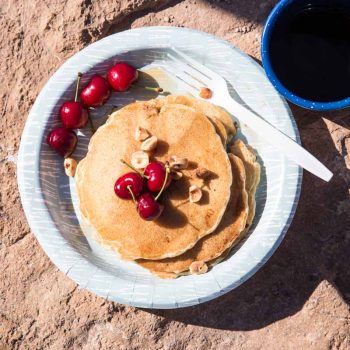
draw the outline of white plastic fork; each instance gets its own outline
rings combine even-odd
[[[296,142],[260,117],[233,99],[230,95],[227,84],[224,78],[175,48],[172,48],[173,53],[168,53],[168,60],[162,68],[178,82],[184,86],[186,90],[199,99],[199,92],[201,87],[207,87],[213,92],[213,96],[208,100],[212,103],[222,107],[237,118],[253,130],[287,157],[302,167],[323,180],[328,181],[332,178],[333,173],[311,154]]]

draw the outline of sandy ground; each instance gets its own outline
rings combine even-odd
[[[22,210],[16,183],[16,157],[21,133],[31,106],[45,82],[65,60],[88,44],[110,34],[135,27],[155,25],[185,26],[209,32],[229,41],[258,60],[262,24],[276,1],[241,0],[225,1],[186,0],[182,1],[119,0],[114,1],[68,0],[64,1],[14,0],[0,0],[0,74],[2,81],[0,88],[0,232],[0,349],[231,349],[350,349],[349,325],[350,279],[349,259],[350,247],[349,191],[350,183],[350,110],[325,113],[316,113],[292,107],[300,130],[303,144],[335,172],[334,180],[327,184],[305,173],[301,197],[296,216],[286,238],[276,253],[258,273],[240,288],[218,299],[196,307],[170,311],[150,311],[132,308],[107,301],[79,288],[51,263],[31,233]]]

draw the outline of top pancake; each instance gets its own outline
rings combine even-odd
[[[230,188],[232,181],[231,165],[222,143],[213,126],[203,114],[176,105],[165,105],[159,109],[159,102],[153,100],[146,102],[139,102],[131,104],[112,114],[105,125],[99,128],[90,142],[87,156],[79,163],[76,174],[76,182],[82,215],[95,228],[100,241],[114,249],[125,259],[160,259],[181,254],[195,245],[198,240],[213,231],[218,225],[225,211],[230,195]],[[203,199],[198,203],[189,203],[188,198],[188,189],[192,184],[202,186],[202,180],[192,176],[190,171],[184,171],[185,175],[181,180],[173,182],[162,196],[161,202],[166,206],[159,220],[148,222],[143,220],[138,216],[135,206],[131,200],[121,200],[114,194],[114,184],[117,178],[130,170],[118,160],[123,159],[130,163],[131,154],[140,149],[140,143],[134,139],[134,133],[137,126],[145,128],[159,139],[157,150],[154,155],[157,160],[165,161],[172,155],[189,158],[192,169],[198,166],[207,168],[215,175],[210,182],[210,188],[203,189]]]

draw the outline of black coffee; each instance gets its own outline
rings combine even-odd
[[[308,9],[291,18],[281,18],[276,24],[271,36],[270,51],[271,62],[277,76],[288,89],[300,97],[317,102],[328,102],[340,100],[350,96],[350,16],[340,11],[334,10]]]

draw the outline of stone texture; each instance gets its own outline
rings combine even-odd
[[[258,60],[262,25],[276,0],[222,1],[155,1],[150,0],[98,1],[80,0],[52,1],[0,0],[0,48],[1,56],[0,75],[2,79],[0,90],[0,166],[1,176],[0,199],[0,349],[219,349],[350,349],[349,303],[350,299],[350,274],[349,263],[350,241],[350,114],[349,110],[318,113],[292,106],[300,131],[303,144],[335,172],[334,180],[327,184],[305,173],[299,206],[290,230],[277,252],[259,272],[241,287],[218,299],[199,306],[180,310],[152,311],[137,309],[106,301],[80,289],[52,265],[30,231],[22,210],[16,183],[16,156],[22,130],[30,108],[40,90],[51,75],[66,59],[88,44],[115,32],[135,27],[150,25],[186,26],[209,32],[229,41]]]

